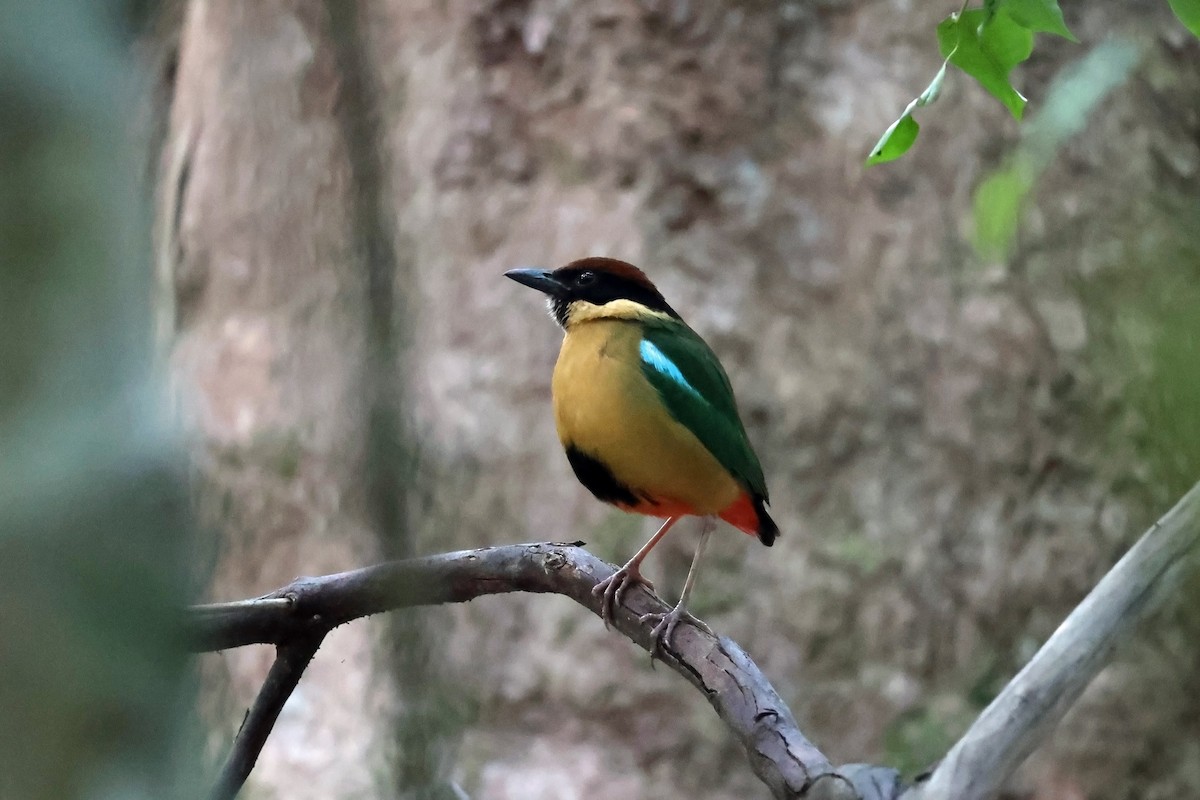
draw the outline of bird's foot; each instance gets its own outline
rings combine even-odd
[[[601,615],[607,630],[610,626],[615,617],[617,607],[621,605],[629,588],[634,585],[642,585],[649,591],[654,591],[654,584],[643,576],[636,565],[626,565],[598,583],[592,590],[593,595],[602,597]]]
[[[676,626],[681,622],[685,622],[714,637],[716,635],[708,625],[687,611],[682,601],[668,612],[651,612],[640,617],[640,622],[644,624],[652,622],[656,623],[652,631],[654,642],[650,652],[652,666],[655,658],[661,657],[664,649],[671,646],[671,640]]]

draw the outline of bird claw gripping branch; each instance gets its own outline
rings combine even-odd
[[[614,623],[617,608],[623,604],[625,595],[631,586],[640,585],[650,592],[654,592],[654,584],[643,576],[635,567],[631,569],[627,566],[619,569],[610,576],[599,582],[592,590],[593,595],[602,597],[601,616],[607,630]]]

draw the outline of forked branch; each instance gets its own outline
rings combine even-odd
[[[276,645],[281,653],[255,706],[285,702],[288,696],[274,691],[264,700],[286,648],[298,641],[318,643],[332,627],[369,615],[405,607],[467,601],[481,596],[519,591],[564,594],[599,615],[600,599],[591,593],[597,582],[613,573],[613,568],[576,544],[539,543],[493,547],[391,562],[339,574],[298,580],[262,598],[194,607],[188,616],[187,639],[192,651],[210,651],[259,643]],[[899,785],[894,771],[859,767],[840,774],[799,729],[789,709],[747,654],[732,640],[710,636],[690,626],[680,626],[663,656],[664,662],[701,690],[747,751],[753,769],[778,798],[842,797],[855,800],[893,800]],[[648,652],[654,641],[649,628],[637,621],[643,613],[668,610],[668,606],[639,587],[629,592],[613,623],[618,630]],[[252,763],[266,736],[259,737],[248,721],[235,740],[230,760]],[[871,785],[890,787],[887,795],[871,789]],[[214,797],[232,797],[225,782],[225,790]]]
[[[1165,599],[1185,569],[1182,559],[1200,543],[1200,487],[1199,483],[1126,554],[968,731],[927,779],[906,790],[894,769],[852,764],[837,769],[803,734],[785,703],[746,653],[728,637],[714,638],[689,625],[678,628],[663,661],[700,690],[745,748],[752,767],[777,798],[831,800],[988,800],[1049,732],[1137,623]],[[325,635],[333,627],[372,614],[407,607],[466,601],[486,595],[521,591],[564,594],[600,616],[600,602],[591,589],[614,569],[576,544],[540,543],[493,547],[392,562],[318,578],[303,578],[258,599],[194,607],[186,617],[186,638],[192,651],[210,651],[260,643],[277,645],[278,658],[236,741],[214,798],[233,798],[244,781],[278,714]],[[647,651],[654,641],[649,628],[637,621],[642,614],[667,610],[666,604],[640,588],[631,591],[615,616],[616,629]]]

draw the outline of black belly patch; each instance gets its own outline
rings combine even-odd
[[[595,497],[604,502],[631,506],[638,505],[639,499],[631,489],[618,481],[606,465],[599,460],[586,454],[572,445],[566,448],[566,455],[577,478]]]

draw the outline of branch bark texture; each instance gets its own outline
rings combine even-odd
[[[209,651],[255,644],[274,644],[282,648],[292,641],[317,640],[333,627],[358,618],[404,607],[466,601],[485,595],[518,591],[564,594],[599,615],[601,601],[591,593],[597,582],[612,573],[613,568],[576,544],[542,543],[493,547],[392,562],[317,578],[303,578],[259,599],[195,607],[189,614],[186,630],[189,647],[194,651]],[[690,626],[680,626],[663,661],[701,691],[746,750],[751,766],[777,798],[845,798],[849,800],[890,800],[896,796],[869,789],[872,784],[899,786],[894,771],[859,768],[840,775],[826,757],[803,735],[789,709],[748,655],[728,637],[714,638]],[[648,652],[654,642],[649,628],[638,621],[641,614],[669,609],[661,600],[639,588],[629,593],[614,622],[617,629]],[[866,794],[854,788],[860,783],[869,788]]]
[[[1181,562],[1200,543],[1200,487],[1199,483],[1125,555],[977,720],[926,781],[906,790],[895,770],[863,764],[835,767],[803,734],[785,703],[747,654],[730,638],[710,636],[691,626],[680,626],[663,661],[701,691],[743,746],[753,769],[777,798],[813,800],[989,800],[1057,722],[1141,619],[1163,601],[1185,568]],[[186,616],[185,633],[192,651],[210,651],[259,643],[277,645],[278,658],[236,742],[220,786],[236,788],[213,796],[232,798],[251,768],[276,716],[326,633],[334,627],[364,616],[405,607],[467,601],[486,595],[519,591],[564,594],[599,615],[601,603],[591,589],[614,569],[575,543],[539,543],[501,546],[392,562],[317,578],[303,578],[258,599],[193,607]],[[630,592],[616,615],[615,628],[648,652],[654,643],[650,628],[638,622],[643,614],[668,610],[662,601],[640,587]]]
[[[315,632],[278,646],[276,658],[260,691],[235,738],[233,746],[211,795],[214,800],[231,800],[236,797],[252,770],[278,717],[324,638],[324,632]]]

